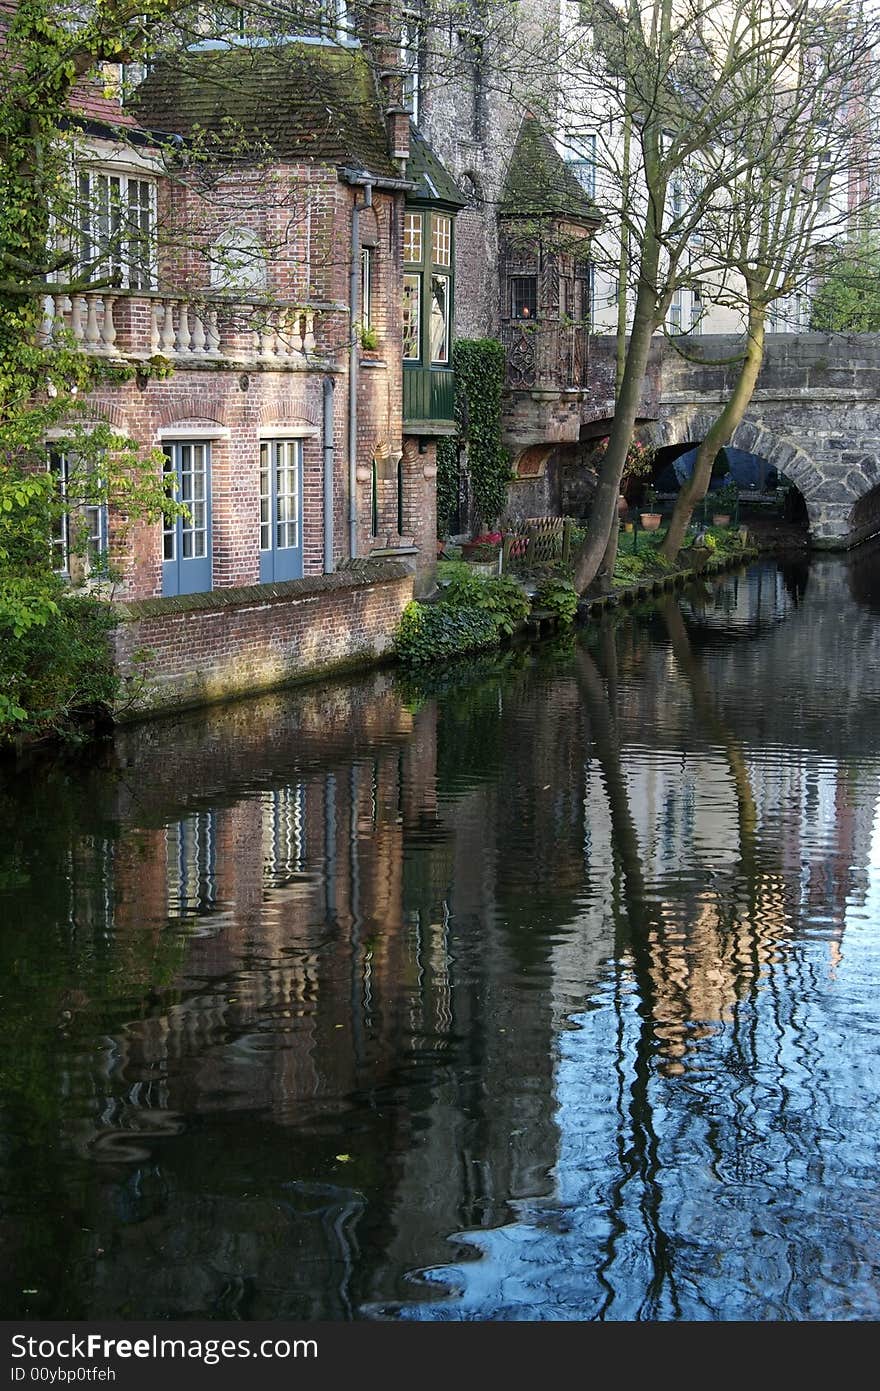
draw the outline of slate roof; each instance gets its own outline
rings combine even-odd
[[[338,166],[359,167],[381,178],[402,177],[388,150],[385,124],[373,75],[362,53],[358,49],[293,43],[269,47],[237,47],[226,50],[192,51],[169,62],[157,64],[135,93],[130,106],[141,125],[187,138],[196,127],[218,135],[231,119],[247,139],[266,145],[281,160],[311,159]]]
[[[456,209],[466,206],[466,200],[450,174],[415,125],[410,122],[410,157],[407,163],[407,178],[415,184],[413,191],[407,194],[407,202],[424,202],[443,205]]]
[[[524,218],[553,217],[596,223],[601,221],[600,213],[535,117],[528,114],[523,118],[507,171],[499,208],[499,216]]]

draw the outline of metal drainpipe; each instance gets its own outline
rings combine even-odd
[[[349,478],[349,552],[352,559],[357,556],[357,505],[356,482],[358,364],[357,349],[357,329],[360,307],[360,247],[359,214],[361,210],[372,207],[372,185],[368,181],[364,186],[364,199],[360,203],[355,195],[352,216],[350,282],[350,316],[349,410],[348,427]]]
[[[334,517],[333,495],[335,450],[334,445],[334,412],[333,408],[335,383],[332,377],[324,376],[323,383],[323,546],[324,551],[323,564],[325,575],[334,571],[334,549],[333,545]]]

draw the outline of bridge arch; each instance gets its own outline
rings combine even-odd
[[[880,530],[880,491],[877,460],[867,455],[853,461],[842,477],[838,469],[832,482],[827,471],[803,446],[747,417],[734,431],[729,442],[734,447],[766,459],[798,489],[805,502],[811,540],[818,545],[848,545]],[[714,413],[693,407],[675,409],[642,426],[641,436],[656,447],[697,444],[705,438],[716,418]]]

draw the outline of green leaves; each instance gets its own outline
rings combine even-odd
[[[444,660],[465,653],[496,645],[498,640],[498,630],[492,617],[484,610],[446,602],[427,605],[412,601],[404,610],[394,641],[394,649],[399,659],[405,664],[416,665]]]
[[[571,581],[551,576],[540,583],[535,596],[535,607],[547,609],[556,614],[559,623],[564,626],[571,625],[577,612],[578,604],[578,595]]]

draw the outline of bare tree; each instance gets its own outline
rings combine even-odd
[[[590,20],[589,34],[568,44],[569,71],[578,73],[584,107],[600,114],[607,133],[597,153],[603,208],[619,224],[631,277],[632,308],[609,445],[602,460],[587,539],[576,566],[575,586],[583,593],[598,575],[614,527],[620,482],[641,402],[652,339],[665,322],[675,291],[695,278],[694,242],[708,224],[718,230],[730,222],[730,209],[749,170],[767,159],[767,139],[794,126],[807,127],[811,116],[792,104],[791,85],[805,55],[828,46],[828,35],[840,29],[838,5],[774,0],[734,0],[729,6],[632,0],[620,11],[602,0],[586,0],[580,11]],[[717,235],[711,253],[725,293],[732,256]],[[612,133],[631,131],[631,150]],[[775,233],[768,225],[768,245]]]
[[[873,53],[875,33],[856,13],[835,7],[807,26],[780,82],[778,73],[767,72],[765,54],[754,55],[756,78],[765,72],[765,82],[756,81],[752,108],[733,111],[731,133],[736,148],[745,153],[744,165],[728,185],[723,205],[710,211],[701,226],[700,257],[703,276],[718,283],[715,299],[733,307],[745,322],[744,348],[729,396],[699,446],[692,475],[682,483],[661,552],[673,561],[678,554],[695,507],[706,494],[715,457],[742,420],[754,392],[763,359],[768,310],[810,287],[818,264],[828,271],[870,215],[864,168],[877,79]],[[681,340],[670,340],[686,357],[692,354]]]

